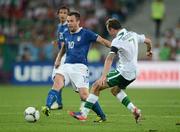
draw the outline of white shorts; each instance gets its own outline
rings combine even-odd
[[[66,58],[66,54],[65,53],[61,59],[61,65],[64,64]]]
[[[65,61],[66,55],[65,53],[61,59],[61,61],[60,65],[63,65]],[[56,74],[55,72],[56,68],[54,67],[53,66],[52,79],[53,81],[54,79],[54,78]],[[66,85],[68,85],[70,83],[68,82]]]
[[[89,88],[89,71],[87,66],[83,64],[78,63],[74,64],[69,64],[65,63],[67,64],[62,64],[61,66],[56,69],[57,68],[54,68],[52,76],[52,78],[53,80],[56,74],[60,74],[64,76],[65,81],[65,85],[67,85],[70,81],[73,86],[75,89],[75,87],[79,89],[80,88]]]

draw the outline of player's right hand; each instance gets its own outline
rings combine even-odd
[[[152,51],[147,51],[146,54],[148,57],[152,57],[152,53],[153,55]]]

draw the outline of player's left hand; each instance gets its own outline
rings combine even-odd
[[[53,40],[51,43],[54,45],[58,45],[58,44],[57,40]]]
[[[105,86],[106,82],[106,76],[101,76],[101,77],[98,81],[99,86]]]

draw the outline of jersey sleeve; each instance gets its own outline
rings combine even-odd
[[[86,30],[88,39],[92,42],[96,42],[98,36],[99,35],[89,30]]]
[[[139,35],[138,33],[137,35],[138,43],[144,43],[145,39],[145,35],[143,34]]]
[[[112,40],[111,47],[117,47],[115,48],[120,49],[121,48],[120,41],[116,38]]]
[[[113,46],[111,46],[111,48],[110,53],[114,53],[117,54],[118,50],[119,49]]]
[[[62,36],[61,41],[64,42],[65,40],[65,33],[62,33]]]
[[[59,39],[59,25],[57,25],[55,35],[56,33],[56,37],[58,41]]]

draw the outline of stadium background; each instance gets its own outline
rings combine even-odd
[[[52,41],[56,39],[56,31],[58,20],[56,12],[60,5],[64,4],[69,6],[71,10],[78,10],[82,13],[81,26],[89,28],[106,38],[111,40],[104,26],[106,20],[111,17],[115,17],[121,21],[123,26],[130,30],[145,34],[153,40],[153,51],[154,55],[150,63],[156,67],[145,72],[146,76],[144,79],[145,82],[152,79],[153,81],[157,80],[157,82],[169,82],[176,81],[176,84],[171,84],[179,88],[180,72],[178,67],[180,59],[180,43],[179,39],[180,33],[180,19],[177,13],[180,9],[176,6],[180,4],[178,0],[173,0],[173,2],[166,0],[164,2],[166,8],[161,30],[161,34],[159,38],[154,37],[155,26],[151,16],[151,1],[139,0],[114,0],[116,1],[108,0],[53,0],[44,0],[40,1],[26,0],[1,0],[0,5],[1,10],[0,19],[0,83],[33,84],[51,84],[50,76],[52,71],[53,62],[58,52],[57,47],[52,45]],[[91,48],[88,58],[91,63],[98,63],[100,71],[105,58],[108,52],[108,50],[95,43]],[[145,55],[145,46],[141,45],[139,49],[139,59],[145,62],[145,64],[140,71],[144,71],[148,65],[146,62],[148,61]],[[92,71],[91,83],[100,76],[100,72],[94,72]],[[171,67],[171,65],[175,65],[171,70],[167,72],[166,69]],[[153,75],[148,74],[153,70]],[[160,63],[163,62],[160,66],[155,63]],[[97,67],[93,65],[92,69]],[[171,63],[164,63],[171,61]]]
[[[180,131],[180,127],[174,125],[180,121],[179,113],[180,81],[180,15],[179,0],[164,0],[165,8],[165,16],[163,20],[160,37],[156,38],[154,34],[155,30],[155,25],[151,16],[151,5],[153,0],[38,0],[0,0],[0,105],[0,131],[44,131],[56,131],[60,130],[67,131],[111,131],[117,131],[120,129],[123,131],[134,131]],[[109,116],[110,120],[105,126],[101,125],[96,125],[96,129],[93,129],[95,125],[91,123],[83,124],[75,121],[66,115],[66,110],[71,109],[77,109],[79,102],[78,97],[69,89],[64,90],[63,98],[66,105],[65,109],[62,113],[54,112],[52,117],[47,121],[44,116],[33,128],[30,124],[25,124],[22,113],[25,108],[30,105],[40,108],[44,103],[47,92],[52,83],[51,79],[51,74],[54,61],[58,51],[56,46],[52,45],[52,41],[56,39],[56,29],[58,22],[56,12],[61,4],[68,5],[71,10],[78,10],[81,14],[81,25],[91,29],[107,39],[112,39],[108,34],[105,28],[104,24],[107,19],[111,17],[115,17],[121,21],[123,26],[138,33],[143,33],[153,40],[153,56],[152,60],[148,60],[145,55],[145,46],[141,45],[139,49],[139,75],[137,81],[129,87],[135,89],[128,89],[127,92],[143,110],[146,116],[144,120],[144,125],[136,127],[125,109],[117,107],[117,100],[114,101],[107,90],[102,96],[100,101],[105,111]],[[100,76],[102,69],[104,60],[109,50],[98,45],[94,44],[91,48],[88,58],[90,62],[91,77],[90,79],[91,83]],[[59,124],[58,128],[51,123]],[[116,123],[121,124],[120,128],[117,127]],[[59,118],[64,120],[58,120],[55,116]],[[119,120],[119,116],[124,120]],[[109,102],[103,100],[108,99]],[[10,123],[11,127],[8,127]],[[109,108],[114,108],[113,110]]]

